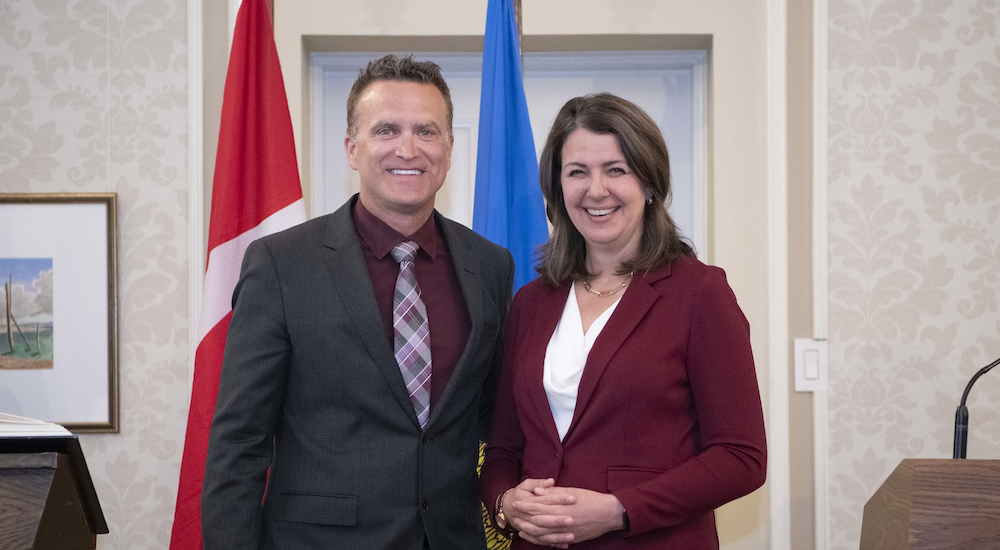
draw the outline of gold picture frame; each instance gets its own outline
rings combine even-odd
[[[119,432],[117,273],[117,195],[113,193],[34,193],[30,194],[0,194],[0,334],[0,411],[57,423],[76,433],[115,433]]]

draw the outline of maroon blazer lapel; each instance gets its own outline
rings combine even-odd
[[[543,385],[544,360],[547,346],[562,315],[572,284],[563,283],[562,285],[543,294],[534,306],[537,312],[534,322],[527,334],[529,339],[521,344],[525,352],[521,364],[525,365],[528,384],[528,395],[551,440],[558,445],[560,440]]]
[[[670,275],[670,264],[664,267],[634,279],[626,290],[613,314],[595,341],[587,360],[579,385],[576,405],[571,423],[564,438],[566,440],[571,437],[593,395],[600,380],[610,361],[659,297],[660,293],[652,288],[651,284]]]

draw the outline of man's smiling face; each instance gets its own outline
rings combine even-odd
[[[426,216],[433,210],[436,192],[441,188],[450,167],[453,139],[448,128],[446,103],[441,93],[434,85],[403,81],[382,80],[371,83],[357,100],[357,135],[345,137],[345,146],[350,166],[360,173],[360,200],[371,213],[384,220],[401,216]]]

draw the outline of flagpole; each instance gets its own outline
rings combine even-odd
[[[519,53],[522,69],[523,72],[523,45],[522,10],[522,4],[521,0],[514,0],[514,8],[517,31]]]

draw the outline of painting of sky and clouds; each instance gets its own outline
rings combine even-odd
[[[0,280],[3,290],[0,294],[0,371],[7,369],[51,369],[53,365],[53,263],[51,258],[0,258]]]

